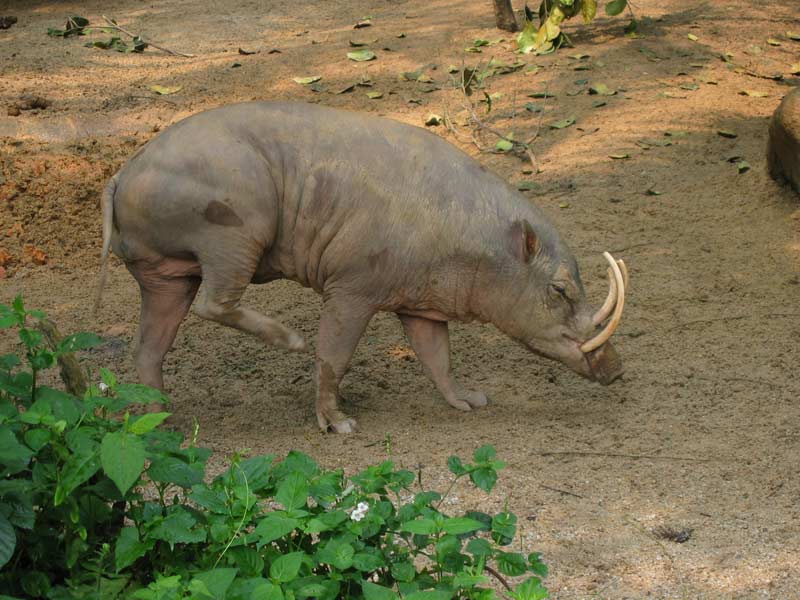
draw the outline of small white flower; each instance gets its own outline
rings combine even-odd
[[[350,516],[351,520],[358,522],[363,519],[366,515],[369,509],[369,505],[365,502],[359,502],[356,508],[352,511]]]
[[[104,394],[108,392],[109,388],[109,386],[103,382],[99,382],[98,387],[99,391]]]

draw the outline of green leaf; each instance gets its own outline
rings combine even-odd
[[[334,529],[343,522],[347,521],[348,515],[344,510],[337,509],[322,513],[317,517],[313,518],[308,521],[303,529],[307,533],[318,533]]]
[[[408,521],[401,524],[400,529],[402,531],[412,533],[414,534],[429,535],[437,533],[438,528],[433,520],[428,518],[417,519],[419,520]]]
[[[501,512],[493,517],[491,527],[493,539],[500,545],[505,545],[510,543],[516,534],[516,530],[517,518],[515,514],[506,512]]]
[[[136,417],[131,418],[128,429],[132,434],[141,435],[154,429],[158,426],[172,414],[164,411],[158,413],[149,413]]]
[[[293,80],[297,83],[303,85],[309,85],[316,82],[321,80],[321,76],[309,76],[307,77],[294,77]]]
[[[78,398],[60,390],[55,389],[44,386],[37,387],[36,401],[28,410],[41,414],[51,415],[57,421],[64,420],[70,426],[76,425],[85,410],[81,402]]]
[[[597,0],[584,0],[581,4],[581,13],[585,23],[588,24],[595,18],[597,10]]]
[[[542,186],[538,183],[530,181],[520,181],[517,185],[517,189],[521,191],[531,191],[540,190]]]
[[[382,556],[378,553],[372,554],[364,552],[358,552],[353,557],[353,566],[358,570],[364,572],[371,572],[376,570],[386,564]]]
[[[0,303],[0,329],[4,329],[15,326],[21,325],[23,322],[24,313],[20,315],[10,307]]]
[[[454,596],[451,592],[434,590],[427,590],[423,591],[415,592],[404,596],[404,600],[451,600]]]
[[[528,54],[534,50],[536,46],[536,39],[538,31],[538,28],[533,21],[526,21],[525,26],[521,32],[517,35],[517,45],[518,51],[524,54]]]
[[[473,454],[473,459],[477,462],[486,462],[492,460],[496,457],[496,451],[493,445],[488,444],[480,447],[475,450]]]
[[[314,576],[311,578],[303,578],[303,580],[299,580],[292,586],[295,591],[295,597],[302,600],[306,598],[313,598],[316,600],[334,600],[340,597],[338,594],[340,587],[339,582],[331,579],[325,579],[321,576]]]
[[[470,474],[470,479],[474,485],[488,493],[490,493],[494,486],[497,480],[497,474],[494,468],[482,468],[484,467],[473,470]]]
[[[252,590],[248,600],[284,600],[283,593],[281,587],[270,582],[266,582],[260,584]]]
[[[442,527],[442,531],[448,534],[459,535],[479,530],[483,528],[484,524],[474,519],[464,517],[448,518]]]
[[[190,464],[176,457],[170,456],[161,456],[153,459],[148,468],[147,473],[151,480],[155,482],[173,484],[188,489],[203,481],[204,469],[202,463],[194,463]]]
[[[399,600],[399,595],[391,589],[368,581],[362,581],[361,584],[364,600]]]
[[[19,330],[19,338],[30,351],[43,343],[43,336],[40,332],[30,329],[23,328]]]
[[[248,487],[254,492],[264,489],[269,484],[272,473],[272,466],[276,455],[262,455],[253,457],[244,461],[240,465],[240,469],[235,470],[234,476],[237,482],[243,477],[246,479]]]
[[[513,591],[508,594],[515,600],[543,600],[549,596],[548,592],[542,585],[540,580],[536,577],[532,577],[515,587]]]
[[[383,93],[378,91],[368,91],[370,92],[366,92],[366,96],[370,99],[379,99],[383,97]]]
[[[7,474],[15,474],[27,467],[34,453],[24,445],[19,442],[16,436],[10,428],[5,424],[0,427],[0,464],[5,468],[1,470]]]
[[[490,542],[483,538],[473,538],[468,543],[465,550],[477,557],[491,556],[494,551]]]
[[[152,539],[158,539],[166,541],[172,547],[177,543],[193,543],[206,541],[206,530],[198,528],[192,529],[197,525],[197,521],[187,509],[181,506],[179,506],[149,531],[148,537]]]
[[[58,345],[58,352],[73,352],[98,346],[103,344],[103,339],[94,333],[83,332],[65,336]]]
[[[321,563],[330,564],[341,570],[349,569],[352,565],[355,552],[354,548],[350,544],[336,539],[328,541],[324,546],[315,556],[316,560]]]
[[[551,92],[547,91],[538,91],[527,95],[528,97],[536,99],[554,98],[555,94]]]
[[[453,585],[460,588],[465,587],[472,587],[483,584],[488,584],[489,580],[486,576],[480,575],[474,575],[461,571],[456,574],[453,580]]]
[[[275,540],[286,536],[301,524],[299,520],[274,512],[270,512],[258,522],[253,534],[258,537],[260,547]]]
[[[117,384],[117,380],[113,373],[105,368],[100,368],[99,372],[100,374],[101,381],[106,384],[109,388],[113,390]]]
[[[541,562],[541,553],[535,552],[528,555],[529,568],[530,570],[538,575],[543,578],[548,576],[548,568],[545,563]]]
[[[0,569],[10,560],[14,553],[16,545],[16,536],[13,525],[11,523],[4,515],[0,513]]]
[[[252,577],[259,576],[263,573],[265,562],[258,550],[251,545],[246,546],[235,546],[229,549],[229,553],[233,556],[236,565],[240,570],[242,575]]]
[[[612,0],[606,4],[605,9],[606,14],[610,16],[615,16],[620,14],[626,8],[627,4],[627,0]]]
[[[131,565],[148,551],[149,547],[148,545],[140,541],[138,531],[135,527],[124,527],[120,532],[114,549],[115,565],[116,571],[118,572]]]
[[[743,160],[736,163],[737,170],[739,174],[741,174],[751,169],[751,165],[746,161]]]
[[[576,123],[576,119],[574,116],[550,124],[550,128],[557,129],[562,129],[568,127]]]
[[[25,444],[33,450],[37,452],[49,442],[51,438],[51,434],[49,430],[44,428],[32,428],[25,432],[24,437]]]
[[[448,470],[449,468],[450,472],[458,476],[465,474],[467,470],[464,466],[461,459],[457,456],[450,456],[447,460]]]
[[[597,83],[589,88],[589,94],[593,95],[597,95],[608,96],[614,95],[618,92],[609,88],[606,84],[602,83]]]
[[[688,35],[687,33],[687,38],[691,41],[698,41],[698,37],[695,35],[691,33],[689,33]]]
[[[495,558],[497,561],[499,571],[504,574],[510,576],[518,576],[524,574],[527,570],[527,563],[524,557],[518,553],[499,552]]]
[[[413,563],[407,562],[397,562],[392,564],[390,570],[392,575],[397,581],[404,582],[410,582],[414,580],[417,575],[417,571]]]
[[[513,142],[506,139],[499,139],[495,146],[495,151],[503,153],[507,152],[512,150],[514,145]]]
[[[100,455],[104,472],[116,485],[123,497],[130,488],[139,478],[144,468],[145,462],[145,449],[143,441],[135,435],[124,432],[106,433],[102,441]]]
[[[309,492],[309,485],[306,477],[303,473],[295,472],[288,475],[280,484],[275,495],[275,500],[284,506],[285,510],[289,510],[302,507],[306,505]]]
[[[800,32],[798,32],[786,31],[786,36],[790,39],[794,41],[800,41]]]
[[[100,450],[95,442],[90,443],[80,442],[81,444],[67,460],[60,473],[60,480],[56,488],[54,498],[54,504],[58,506],[63,503],[67,496],[75,489],[94,475],[101,468]]]
[[[304,552],[292,552],[278,557],[270,566],[270,578],[279,583],[286,583],[296,579],[304,557]]]
[[[151,85],[150,88],[152,91],[159,95],[170,95],[178,92],[182,90],[182,86],[169,86],[155,85]]]
[[[347,57],[351,60],[359,62],[362,62],[374,60],[376,57],[375,53],[370,50],[366,49],[361,49],[353,51],[347,53]]]
[[[121,384],[115,387],[115,392],[118,398],[126,402],[146,404],[153,403],[159,403],[163,404],[168,402],[168,398],[159,390],[140,384]]]
[[[236,576],[238,569],[234,568],[218,568],[196,574],[193,580],[202,582],[214,600],[225,600],[227,590],[231,585]]]
[[[209,512],[219,514],[229,514],[229,510],[226,501],[226,496],[224,491],[209,488],[206,484],[201,483],[192,486],[192,490],[188,497],[189,500],[208,510]]]
[[[18,356],[14,354],[7,354],[3,355],[0,355],[0,369],[7,371],[9,371],[15,367],[19,366],[21,362]]]

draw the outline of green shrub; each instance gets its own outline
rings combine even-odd
[[[234,600],[367,599],[444,600],[448,598],[487,600],[497,597],[487,573],[507,586],[506,595],[515,600],[536,600],[548,596],[540,580],[548,571],[536,552],[527,556],[508,549],[516,533],[516,515],[505,511],[492,515],[476,511],[450,517],[441,510],[444,497],[435,491],[412,491],[416,476],[386,460],[347,479],[341,470],[324,471],[308,456],[294,451],[278,462],[274,456],[234,457],[228,470],[209,481],[204,470],[211,452],[186,442],[180,433],[158,429],[168,412],[130,416],[126,411],[133,404],[165,401],[160,392],[144,386],[119,384],[110,372],[101,370],[102,385],[90,386],[83,399],[36,383],[38,373],[54,364],[59,355],[101,343],[93,333],[69,336],[51,350],[29,322],[44,318],[42,312],[26,311],[19,297],[11,307],[0,304],[0,328],[17,328],[27,365],[15,354],[0,356],[0,592],[11,597],[49,598],[55,600],[96,598]],[[456,480],[464,478],[489,494],[502,466],[490,445],[476,450],[471,464],[452,456],[447,463]],[[504,576],[518,578],[516,588],[507,584]]]

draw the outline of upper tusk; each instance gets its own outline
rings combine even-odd
[[[605,321],[611,313],[615,305],[617,297],[617,289],[616,282],[610,267],[607,271],[609,282],[609,291],[606,299],[600,309],[592,316],[592,322],[595,326],[599,325]],[[618,260],[617,263],[620,268],[622,274],[625,290],[628,286],[628,270],[623,260]]]
[[[619,324],[624,306],[626,277],[623,276],[622,271],[624,270],[627,276],[627,268],[621,260],[619,265],[608,252],[604,252],[603,255],[609,263],[613,276],[614,286],[617,290],[613,313],[609,322],[606,326],[599,334],[585,342],[581,346],[581,350],[585,353],[591,352],[606,342],[613,334]]]
[[[604,322],[611,313],[616,302],[617,296],[617,286],[610,267],[607,271],[609,282],[609,289],[607,297],[600,309],[592,316],[592,323],[596,326]]]

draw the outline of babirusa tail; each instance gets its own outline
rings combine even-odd
[[[116,175],[107,184],[102,194],[101,201],[102,214],[103,218],[102,225],[102,240],[101,265],[99,281],[92,312],[93,315],[96,314],[101,302],[103,290],[107,279],[108,271],[108,262],[111,240],[113,221],[113,203],[116,190]]]

